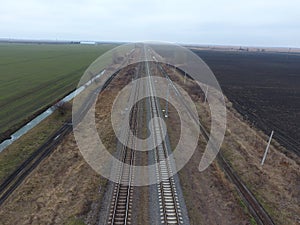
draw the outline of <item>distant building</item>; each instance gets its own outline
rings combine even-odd
[[[81,41],[80,44],[91,45],[95,45],[96,43],[97,42],[89,41]]]

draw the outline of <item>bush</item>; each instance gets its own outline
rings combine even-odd
[[[71,103],[69,102],[65,102],[62,101],[58,102],[55,106],[58,111],[61,115],[65,115],[68,111],[71,111],[72,107]]]

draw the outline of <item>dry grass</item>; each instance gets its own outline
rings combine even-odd
[[[9,175],[23,162],[40,146],[60,127],[61,127],[64,122],[70,117],[70,112],[64,115],[60,115],[58,112],[54,112],[54,114],[50,116],[43,121],[39,124],[33,129],[24,135],[19,139],[5,149],[0,155],[0,181],[2,181]]]
[[[298,163],[284,154],[281,147],[274,141],[271,147],[265,163],[263,167],[260,164],[269,137],[259,132],[255,128],[251,128],[248,124],[235,116],[236,112],[231,109],[228,113],[228,132],[223,145],[223,151],[229,161],[240,176],[246,183],[249,188],[253,191],[262,204],[270,214],[276,224],[296,224],[300,219],[299,215],[300,209],[300,188],[300,167]]]
[[[200,137],[197,148],[193,156],[184,168],[179,172],[179,176],[188,211],[191,224],[195,225],[204,224],[246,224],[250,220],[250,216],[244,210],[240,205],[234,189],[230,183],[225,177],[223,172],[215,162],[208,169],[203,172],[199,172],[198,168],[202,153],[206,145],[204,138]],[[171,145],[176,144],[177,137],[179,136],[180,130],[175,128],[179,125],[173,118],[173,114],[171,110],[168,122],[168,126],[172,127],[172,132],[168,132],[170,139]]]
[[[86,162],[83,158],[77,146],[73,133],[70,133],[46,160],[44,160],[8,199],[0,209],[0,224],[8,225],[17,224],[83,224],[83,222],[90,224],[96,224],[99,214],[102,196],[105,192],[107,180],[95,172]],[[107,121],[110,116],[111,105],[115,94],[119,89],[122,81],[116,78],[106,90],[100,95],[99,100],[96,105],[96,124],[103,142],[113,152],[116,147],[116,141],[111,129],[107,125]],[[38,130],[34,129],[32,135],[37,136]],[[88,136],[85,141],[91,141]]]
[[[249,224],[251,218],[247,211],[241,206],[235,190],[231,184],[226,178],[223,172],[215,162],[206,170],[203,172],[199,172],[198,168],[206,143],[202,136],[200,136],[197,148],[193,156],[185,166],[179,173],[182,188],[189,215],[190,221],[192,225],[207,224]],[[176,146],[180,135],[180,122],[175,109],[170,108],[169,118],[167,120],[167,126],[172,128],[168,130],[172,149]],[[195,89],[195,85],[187,79],[186,86],[181,85],[186,91]],[[191,96],[194,101],[199,102],[203,96],[198,96],[196,92],[192,92]],[[176,82],[183,84],[183,80],[181,76],[176,76]]]
[[[8,199],[0,211],[0,220],[2,224],[63,224],[69,218],[75,215],[78,216],[85,214],[89,211],[92,202],[100,199],[102,193],[98,193],[99,188],[105,185],[105,181],[88,166],[81,156],[75,142],[73,135],[71,133],[63,142],[50,157],[40,164],[39,166],[28,178]]]
[[[284,154],[288,151],[281,146],[273,139],[264,167],[263,168],[260,164],[269,137],[250,125],[232,108],[232,104],[226,99],[227,111],[227,126],[226,135],[222,147],[222,151],[228,161],[258,199],[271,216],[276,224],[296,224],[300,222],[299,211],[300,213],[300,167],[299,158],[292,153]],[[202,122],[206,128],[210,128],[210,113],[208,105],[198,101],[197,109]],[[177,80],[183,79],[176,77]]]

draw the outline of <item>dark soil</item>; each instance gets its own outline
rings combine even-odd
[[[201,50],[194,50],[194,52],[204,60],[214,73],[219,82],[224,93],[233,104],[234,108],[240,112],[243,116],[260,129],[269,134],[274,130],[274,138],[289,150],[294,151],[300,154],[300,71],[300,54],[292,54],[269,52],[232,52]]]

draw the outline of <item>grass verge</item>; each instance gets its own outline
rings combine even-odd
[[[56,110],[55,112],[31,130],[1,152],[0,157],[0,182],[4,180],[8,176],[24,161],[48,139],[56,130],[60,128],[67,119],[70,118],[71,112],[65,113],[67,114],[62,115]]]

